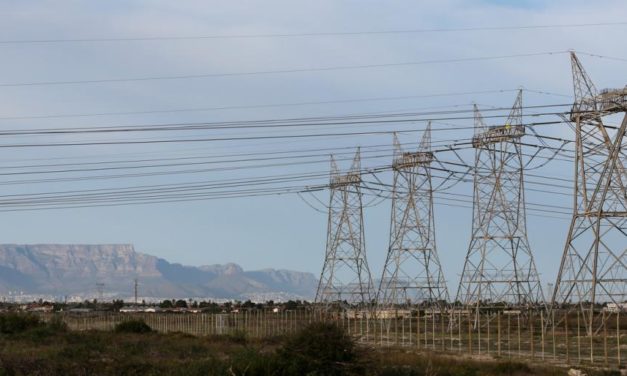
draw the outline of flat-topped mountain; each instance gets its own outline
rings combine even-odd
[[[239,265],[233,264],[193,267],[169,262],[163,259],[135,251],[132,245],[74,245],[44,244],[26,245],[6,244],[0,246],[0,294],[5,295],[16,291],[31,295],[73,295],[93,297],[100,288],[107,297],[128,297],[133,295],[133,281],[137,277],[139,285],[139,295],[143,297],[166,298],[194,297],[243,299],[282,296],[286,298],[298,298],[311,299],[315,293],[317,281],[313,274],[286,270],[265,269],[256,271],[244,271]]]

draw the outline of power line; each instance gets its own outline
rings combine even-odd
[[[160,198],[164,194],[170,194],[174,191],[178,192],[202,189],[208,189],[242,187],[254,184],[273,184],[278,182],[295,181],[314,178],[327,178],[327,172],[316,173],[259,177],[252,180],[248,179],[242,179],[226,180],[214,182],[188,183],[176,185],[151,185],[140,187],[119,188],[111,189],[100,189],[58,192],[9,195],[2,196],[5,200],[13,196],[13,199],[0,202],[4,205],[14,205],[24,203],[31,205],[75,201],[87,197],[93,197],[93,199],[110,201],[131,198],[138,198],[145,199],[145,194],[150,194],[151,199],[157,193]],[[528,182],[529,183],[555,187],[570,188],[548,183]],[[552,205],[529,203],[530,205],[568,209]],[[464,172],[436,168],[433,170],[455,173],[466,173]],[[379,171],[391,168],[387,165],[375,168]],[[553,178],[539,175],[530,175],[548,179]],[[370,157],[374,158],[389,157],[388,155]],[[450,176],[444,178],[450,179]]]
[[[248,109],[299,106],[350,103],[368,102],[377,101],[388,101],[412,99],[454,96],[473,95],[514,92],[519,89],[495,89],[491,90],[473,91],[416,95],[380,97],[344,99],[323,101],[310,101],[285,103],[229,106],[207,107],[189,108],[162,110],[129,111],[115,112],[78,113],[62,114],[31,115],[25,116],[8,116],[0,117],[0,120],[42,119],[55,118],[94,117],[103,116],[112,116],[165,113],[196,112]],[[551,95],[569,97],[573,97],[559,94],[551,93]],[[524,89],[535,93],[542,93],[538,91]],[[450,107],[460,106],[454,105]]]
[[[389,35],[402,34],[467,32],[486,31],[527,30],[567,28],[579,28],[621,26],[627,25],[627,22],[604,22],[600,23],[547,24],[541,25],[495,26],[468,27],[456,28],[437,28],[415,29],[384,30],[356,31],[315,32],[303,33],[278,33],[256,34],[205,35],[195,36],[162,36],[128,37],[84,38],[52,39],[28,39],[0,40],[0,44],[10,45],[13,44],[43,44],[76,43],[125,42],[154,41],[210,40],[223,39],[246,39],[269,38],[291,38],[312,37],[345,36]]]
[[[296,134],[287,134],[260,136],[233,136],[174,139],[127,140],[105,141],[84,141],[70,142],[48,143],[26,143],[0,144],[0,149],[17,148],[61,147],[86,146],[109,145],[127,145],[150,144],[188,143],[195,142],[211,142],[242,141],[280,139],[299,139],[308,138],[339,137],[367,135],[377,135],[399,133],[409,133],[422,132],[422,129],[397,129],[381,131],[377,130],[353,132],[336,132]],[[527,124],[531,126],[562,124],[562,120],[557,121],[537,122]],[[458,129],[445,129],[450,130],[469,129],[469,127],[461,127]],[[378,121],[379,123],[394,122],[401,122],[399,121]],[[410,122],[425,121],[421,119],[410,120]],[[402,121],[407,122],[408,120]]]
[[[610,56],[597,54],[579,51],[576,52],[579,54],[586,55],[592,57],[610,60],[625,62],[627,62],[627,58],[616,57],[612,57]]]
[[[420,118],[415,116],[429,116],[473,113],[471,109],[458,109],[457,110],[372,114],[358,115],[345,115],[321,117],[256,120],[220,122],[194,122],[150,124],[115,126],[89,126],[66,128],[45,128],[2,130],[0,136],[32,135],[71,134],[130,132],[145,132],[218,129],[222,130],[243,129],[286,128],[292,127],[354,125],[388,123],[421,122],[451,120],[468,120],[473,118],[472,116],[438,117],[426,117]],[[554,104],[527,106],[523,109],[571,107],[571,104]],[[546,112],[542,113],[536,113],[527,116],[537,117],[562,114],[560,112]],[[509,109],[496,107],[484,110],[485,113],[504,111]],[[502,118],[508,116],[507,114],[497,115],[485,115],[484,118]],[[455,125],[455,128],[443,128],[447,130],[472,129],[471,126],[460,127]],[[435,131],[444,130],[441,128],[436,128]],[[386,119],[388,118],[401,118],[399,119]]]
[[[40,86],[70,85],[83,84],[130,82],[162,80],[173,80],[203,78],[226,77],[283,74],[309,72],[317,72],[351,70],[423,65],[468,62],[494,60],[528,57],[555,55],[569,53],[569,51],[549,51],[547,52],[540,52],[490,56],[447,59],[428,60],[408,62],[374,64],[354,65],[334,66],[313,68],[301,68],[257,71],[241,72],[200,74],[161,76],[138,77],[130,78],[97,79],[85,80],[47,81],[12,83],[0,83],[0,87],[17,87]]]

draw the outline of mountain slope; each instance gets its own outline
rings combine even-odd
[[[239,265],[233,264],[193,267],[169,262],[151,255],[135,252],[132,245],[70,245],[48,244],[25,245],[8,244],[0,246],[0,294],[5,295],[18,291],[30,295],[74,295],[93,299],[100,283],[107,297],[131,297],[133,290],[133,282],[136,277],[140,283],[140,296],[154,298],[182,298],[187,297],[237,299],[277,297],[311,299],[315,291],[317,280],[312,274],[285,270],[266,269],[257,271],[244,271]]]

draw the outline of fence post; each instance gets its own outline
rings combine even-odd
[[[530,318],[529,322],[530,342],[532,357],[532,359],[535,359],[535,355],[534,336],[534,322],[535,318],[533,315],[533,311],[529,310],[528,311],[528,317]]]
[[[461,309],[460,312],[458,314],[458,347],[460,354],[462,351],[462,316]]]
[[[362,343],[364,340],[363,325],[364,317],[362,316],[366,315],[366,316],[368,315],[368,311],[362,311],[362,313],[360,315],[359,325],[360,329],[360,336]],[[367,339],[366,337],[365,339]]]
[[[594,363],[594,351],[593,334],[592,330],[590,332],[590,360],[593,365]],[[592,324],[594,321],[594,311],[592,311],[590,323],[591,323],[591,329],[592,329]]]
[[[402,329],[401,336],[402,336],[401,343],[404,348],[405,342],[405,319],[404,314],[401,318],[401,325]]]
[[[435,338],[436,327],[435,312],[432,308],[432,347],[435,351],[436,347],[436,336]]]
[[[383,322],[382,317],[377,317],[377,323],[375,323],[375,331],[378,325],[380,332],[380,345],[383,346]],[[376,338],[376,334],[375,332],[375,336]]]
[[[577,311],[577,341],[578,359],[578,363],[580,364],[582,359],[581,358],[581,345],[580,326],[580,313],[581,312]],[[590,326],[592,323],[593,322],[590,322]]]
[[[425,311],[424,320],[424,346],[426,350],[428,347],[428,324],[426,312]]]
[[[545,360],[545,329],[543,312],[545,311],[541,310],[540,312],[541,330],[541,350],[542,356],[541,354],[542,360]]]
[[[441,336],[442,350],[445,351],[446,349],[446,336],[444,324],[445,314],[441,308],[440,310],[440,332]]]
[[[517,331],[518,349],[518,355],[520,358],[521,354],[521,339],[520,320],[520,312],[518,312],[517,317]]]
[[[490,312],[488,312],[487,323],[487,353],[489,356],[490,352],[490,328],[491,316]]]
[[[398,332],[398,318],[397,311],[395,311],[394,319],[393,317],[394,323],[394,343],[397,347],[399,343]]]
[[[499,311],[497,311],[497,354],[500,358],[501,354],[501,312]]]
[[[508,353],[508,357],[512,358],[511,357],[511,315],[509,314],[507,314],[507,327]]]
[[[622,309],[620,307],[617,313],[616,327],[617,345],[617,363],[619,367],[621,366],[621,362],[620,333],[620,313]]]
[[[370,326],[369,322],[370,320],[370,316],[372,311],[367,311],[366,314],[366,342],[370,341],[369,340],[369,330]],[[376,342],[376,337],[375,340]]]
[[[469,313],[468,318],[468,350],[469,354],[472,354],[472,332],[471,317]]]
[[[604,348],[604,363],[607,367],[608,363],[608,359],[607,342],[607,330],[606,321],[605,310],[603,310],[602,313],[603,336]]]
[[[551,327],[552,331],[553,359],[555,362],[556,358],[556,350],[555,331],[555,309],[553,309],[552,312],[552,319],[551,317],[552,323]]]
[[[411,310],[410,309],[409,316],[409,326],[408,330],[409,336],[409,345],[411,348],[412,344],[412,324],[413,318],[411,314]]]
[[[417,322],[416,329],[417,339],[416,343],[418,348],[420,348],[421,343],[420,342],[420,309],[418,309],[417,312]]]
[[[564,323],[565,329],[566,352],[566,359],[567,363],[570,363],[570,353],[569,349],[568,322],[568,311],[566,311],[565,314],[565,319]]]
[[[453,311],[449,309],[448,314],[448,327],[450,338],[450,350],[452,353],[453,349],[453,334],[452,334],[454,327],[453,329],[453,324],[451,319],[453,315]]]
[[[480,356],[481,352],[481,313],[482,312],[478,311],[477,318],[477,324],[478,334],[477,338],[478,344],[477,349],[478,347],[478,353]]]

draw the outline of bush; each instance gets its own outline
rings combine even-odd
[[[144,320],[139,319],[137,320],[131,320],[125,321],[120,323],[115,326],[115,332],[122,333],[147,333],[152,332],[152,328],[147,324],[146,324]]]
[[[318,322],[310,324],[298,333],[288,339],[278,352],[278,356],[284,375],[340,375],[360,373],[357,363],[358,357],[353,339],[340,327],[333,323]]]
[[[527,364],[519,362],[505,361],[507,362],[500,362],[495,365],[494,370],[496,374],[531,374],[531,369]]]
[[[38,317],[30,314],[9,313],[0,315],[0,333],[5,334],[15,334],[24,332],[31,329],[43,326],[44,324]]]

